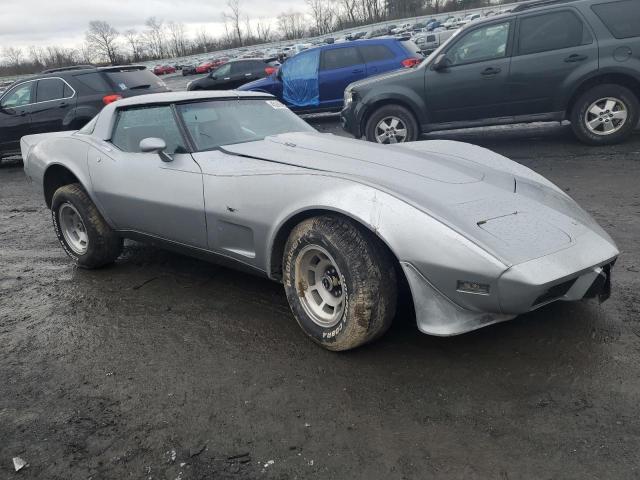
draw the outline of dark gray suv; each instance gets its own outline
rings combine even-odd
[[[342,112],[343,127],[357,137],[365,136],[368,140],[381,143],[396,143],[416,140],[422,132],[437,130],[527,122],[570,120],[576,136],[583,142],[596,145],[617,143],[629,136],[638,124],[640,88],[640,0],[539,0],[518,5],[510,14],[492,17],[469,24],[441,46],[419,66],[353,83],[345,91],[345,106]]]

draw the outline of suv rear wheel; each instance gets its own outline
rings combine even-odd
[[[399,105],[384,105],[373,112],[369,118],[365,127],[365,135],[368,141],[384,144],[389,144],[409,142],[417,140],[419,135],[419,127],[412,113],[407,109]]]
[[[570,115],[572,129],[579,140],[585,143],[593,145],[608,145],[620,143],[630,136],[638,122],[639,103],[637,98],[628,88],[615,84],[604,84],[595,87],[584,93],[577,101]]]

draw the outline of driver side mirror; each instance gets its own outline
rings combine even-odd
[[[433,64],[433,70],[437,71],[441,71],[447,69],[451,64],[451,62],[447,55],[443,53],[439,55],[438,55]]]
[[[174,159],[164,151],[167,149],[166,143],[163,139],[159,138],[150,137],[144,139],[140,141],[139,146],[140,151],[144,153],[157,153],[160,157],[162,161],[166,162],[170,162]]]

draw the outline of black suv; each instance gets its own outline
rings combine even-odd
[[[276,71],[279,64],[275,58],[250,58],[233,60],[223,64],[211,72],[206,76],[193,81],[188,84],[187,90],[191,91],[204,90],[229,90],[234,89],[246,83],[269,76]]]
[[[79,129],[98,113],[103,106],[120,98],[149,93],[165,92],[169,90],[161,80],[143,66],[125,66],[97,67],[86,65],[44,71],[40,74],[16,81],[0,96],[0,157],[19,154],[19,139],[25,135],[58,131]]]
[[[421,132],[437,130],[526,122],[570,120],[576,136],[583,142],[596,145],[618,143],[631,134],[638,122],[640,87],[640,0],[541,0],[518,5],[510,14],[492,17],[471,23],[446,42],[419,66],[351,84],[345,91],[345,107],[342,112],[343,127],[357,137],[365,136],[368,140],[381,143],[394,143],[417,140]]]

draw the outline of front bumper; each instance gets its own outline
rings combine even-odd
[[[349,105],[342,109],[340,116],[341,118],[341,125],[344,130],[352,135],[356,138],[362,138],[362,133],[360,125],[360,119],[356,112],[356,102],[352,101]]]
[[[520,314],[535,310],[540,307],[556,301],[573,301],[593,298],[597,298],[602,302],[609,298],[611,291],[611,270],[615,262],[615,257],[601,264],[583,270],[574,274],[547,282],[532,282],[519,284],[520,295],[506,295],[501,289],[500,294],[502,301],[501,312],[492,312],[476,311],[461,307],[443,294],[410,263],[400,262],[409,284],[414,302],[417,324],[420,331],[427,334],[439,336],[452,336],[472,331],[490,325],[512,319]]]

